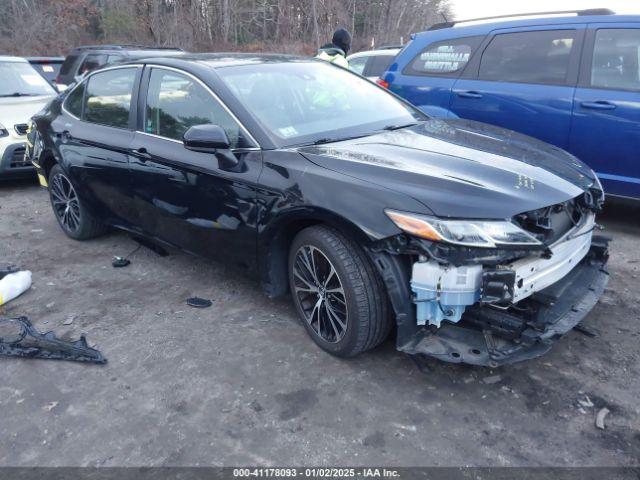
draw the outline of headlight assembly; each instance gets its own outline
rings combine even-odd
[[[512,222],[504,220],[446,220],[419,214],[401,212],[387,209],[385,213],[400,229],[407,233],[424,239],[474,247],[494,248],[507,245],[538,246],[542,244],[539,240]]]
[[[7,136],[8,136],[9,133],[7,129],[0,123],[0,138]]]

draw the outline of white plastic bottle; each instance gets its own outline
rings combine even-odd
[[[25,291],[30,288],[32,281],[32,275],[31,271],[19,271],[6,275],[4,278],[0,279],[0,305],[2,305],[17,297]]]

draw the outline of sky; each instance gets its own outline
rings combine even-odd
[[[459,20],[506,14],[522,13],[595,8],[608,8],[618,13],[633,13],[640,14],[640,0],[520,0],[516,1],[498,0],[450,0],[454,14],[454,18]]]

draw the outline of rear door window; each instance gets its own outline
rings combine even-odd
[[[395,57],[392,55],[378,55],[374,56],[370,56],[368,62],[367,62],[364,75],[368,77],[379,77],[385,72],[392,62]]]
[[[182,141],[184,133],[192,126],[206,124],[214,124],[223,128],[227,134],[232,148],[239,148],[248,146],[244,138],[239,125],[218,101],[196,80],[188,76],[172,71],[155,68],[151,70],[147,97],[145,119],[145,132],[175,140]]]
[[[83,82],[74,89],[67,97],[64,104],[64,108],[73,115],[78,118],[82,118],[82,111],[84,96],[86,82]]]
[[[420,52],[412,61],[404,73],[418,75],[431,75],[456,77],[460,74],[467,64],[484,37],[481,35],[476,37],[468,37],[448,40],[432,43]]]
[[[572,54],[576,44],[577,30],[552,30],[550,31],[534,31],[499,34],[494,37],[482,55],[479,71],[479,79],[484,80],[523,83],[562,85],[566,84]]]
[[[592,87],[599,88],[640,91],[640,29],[600,29],[596,33],[591,70],[590,82]]]
[[[87,92],[84,107],[84,117],[86,121],[113,127],[128,128],[131,108],[131,100],[136,76],[137,68],[119,68],[96,73],[88,79]]]

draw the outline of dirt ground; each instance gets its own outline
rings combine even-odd
[[[229,268],[175,251],[163,258],[144,247],[134,254],[129,268],[112,269],[111,258],[131,252],[138,245],[122,232],[83,243],[66,238],[53,218],[45,191],[30,183],[0,186],[0,263],[13,263],[34,271],[32,289],[0,311],[9,316],[27,315],[39,329],[76,338],[83,332],[110,361],[104,366],[40,360],[0,359],[0,466],[317,465],[498,466],[637,466],[640,462],[640,280],[640,208],[612,204],[600,220],[614,239],[610,264],[611,280],[605,295],[583,324],[600,334],[595,339],[573,331],[541,359],[493,370],[428,361],[419,369],[411,358],[396,351],[392,338],[378,349],[351,360],[339,360],[324,353],[309,339],[287,298],[273,301],[263,296],[255,283]],[[193,295],[214,299],[212,308],[200,310],[186,306],[185,299]],[[605,430],[596,429],[595,416],[600,407],[609,408]]]

